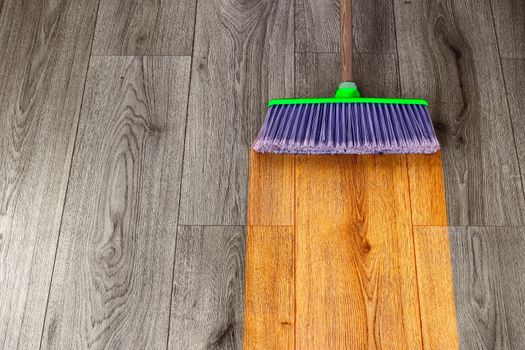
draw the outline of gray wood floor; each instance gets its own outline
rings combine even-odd
[[[262,123],[268,98],[331,95],[337,84],[339,68],[338,0],[154,0],[0,0],[0,230],[0,349],[240,349],[242,344],[242,314],[244,279],[244,234],[249,146]],[[520,349],[525,342],[525,3],[521,0],[354,0],[357,81],[365,95],[419,97],[430,99],[432,115],[444,149],[444,163],[460,336],[462,349]]]

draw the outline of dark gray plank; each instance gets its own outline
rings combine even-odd
[[[95,22],[97,1],[63,0],[59,1],[37,0],[0,0],[0,285],[0,349],[38,349],[44,318],[68,176]]]
[[[233,225],[245,223],[249,147],[259,130],[266,112],[266,104],[269,98],[293,96],[293,14],[292,3],[287,0],[238,2],[234,7],[229,0],[199,1],[198,8],[187,134],[186,138],[181,206],[181,224]]]
[[[340,36],[339,11],[339,0],[296,0],[295,11],[295,18],[296,52],[338,52]],[[380,0],[354,0],[352,5],[353,11],[354,51],[362,53],[396,53],[395,27],[392,2]]]
[[[525,59],[503,59],[502,62],[506,85],[506,89],[510,110],[513,127],[514,137],[517,149],[522,179],[522,185],[525,181],[525,107],[524,103],[525,99]]]
[[[389,53],[393,54],[397,53],[397,48],[393,5],[392,1],[378,0],[353,0],[353,33],[355,45],[355,52],[372,54],[385,54]],[[353,63],[358,65],[358,62]]]
[[[340,58],[338,53],[296,53],[296,97],[324,97],[333,96],[339,84]],[[362,95],[372,97],[395,97],[399,96],[399,78],[397,66],[397,55],[393,54],[365,54],[355,53],[355,65],[354,69],[355,79]]]
[[[340,31],[339,18],[339,0],[323,0],[319,1],[309,0],[295,0],[295,52],[339,52]]]
[[[243,227],[186,227],[180,227],[177,242],[177,246],[173,287],[169,349],[242,349],[242,339],[243,323],[242,314],[244,287],[245,253],[245,233]]]
[[[129,0],[101,0],[98,15],[95,38],[93,45],[93,55],[191,55],[195,17],[196,0],[163,0],[151,1]]]
[[[525,2],[522,0],[492,0],[492,5],[496,31],[501,55],[504,58],[525,58]]]
[[[363,96],[374,97],[400,97],[399,77],[398,68],[397,54],[367,54],[359,53],[355,55],[355,65],[354,67],[356,82]]]
[[[42,343],[43,349],[78,349],[97,348],[120,349],[164,349],[167,343],[172,270],[174,255],[183,145],[183,136],[189,84],[190,57],[185,57],[93,57],[91,60],[73,161]]]
[[[452,255],[453,259],[456,304],[458,319],[460,343],[462,349],[521,349],[525,343],[525,228],[468,228],[463,227],[450,229]]]
[[[340,57],[339,53],[295,53],[295,97],[304,97],[308,98],[315,97],[326,97],[333,96],[339,84],[340,70]]]
[[[444,165],[449,223],[453,225],[493,226],[520,225],[525,223],[525,207],[506,96],[489,1],[485,0],[476,3],[457,0],[451,1],[414,1],[394,0],[395,7],[402,95],[406,97],[421,97],[431,100],[431,111],[444,151]]]

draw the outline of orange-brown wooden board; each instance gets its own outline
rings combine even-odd
[[[250,165],[249,180],[247,220],[248,225],[293,225],[294,181],[294,160],[293,156],[285,155],[262,154],[251,151],[250,158]]]
[[[442,166],[441,152],[430,155],[408,155],[407,158],[412,206],[412,216],[414,225],[443,226],[447,226],[447,215],[445,197],[445,190]]]
[[[303,156],[296,159],[296,337],[297,347],[301,349],[365,349],[374,348],[417,349],[421,343],[413,243],[410,221],[410,208],[406,162],[406,156]]]
[[[248,225],[264,225],[260,227],[250,226],[248,230],[244,344],[247,349],[359,349],[380,348],[413,349],[444,344],[433,330],[442,331],[442,337],[455,330],[450,325],[455,324],[454,301],[449,298],[442,299],[438,288],[452,288],[451,279],[432,276],[427,261],[449,261],[448,242],[444,237],[435,237],[427,242],[419,235],[414,246],[415,225],[446,225],[446,213],[440,155],[422,156],[389,155],[373,156],[283,156],[251,153]],[[448,327],[434,324],[438,315],[420,302],[441,306],[439,316],[448,320]],[[431,251],[435,256],[426,260],[428,253],[421,246],[435,244],[438,250]],[[293,318],[284,312],[294,305]]]
[[[246,261],[246,283],[244,313],[244,349],[294,349],[294,274],[293,251],[293,227],[265,227],[249,226],[247,238]]]
[[[419,289],[419,294],[421,313],[421,323],[424,347],[426,349],[458,349],[457,323],[455,309],[448,229],[447,227],[426,227],[415,227],[414,230]]]

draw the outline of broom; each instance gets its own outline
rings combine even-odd
[[[420,99],[363,98],[353,81],[352,62],[352,45],[351,0],[340,0],[341,34],[340,48],[342,65],[341,70],[342,82],[333,98],[274,99],[269,102],[266,119],[252,147],[256,152],[269,153],[304,154],[375,154],[392,153],[411,154],[415,153],[430,154],[439,151],[439,146],[429,114],[427,101]]]

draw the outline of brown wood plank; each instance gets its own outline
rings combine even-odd
[[[167,0],[151,1],[129,0],[100,0],[93,50],[93,55],[191,55],[192,51],[195,16],[196,0]]]
[[[245,260],[245,236],[243,227],[216,227],[210,226],[202,227],[179,227],[175,266],[171,314],[169,349],[242,349],[243,323],[242,309],[243,303]]]
[[[476,228],[454,227],[450,233],[456,291],[456,298],[460,343],[462,349],[521,349],[525,343],[525,231],[524,227],[516,228]]]
[[[499,47],[502,58],[525,58],[525,2],[522,0],[491,0],[492,4],[496,32],[497,34]]]
[[[289,0],[242,2],[233,3],[227,0],[200,1],[198,5],[196,32],[184,165],[181,205],[181,222],[185,224],[228,225],[244,225],[246,221],[246,205],[249,147],[259,131],[267,110],[266,105],[269,98],[293,97],[293,6]]]
[[[296,0],[295,5],[295,38],[296,52],[315,52],[320,53],[339,52],[340,39],[339,0]],[[370,0],[353,0],[353,40],[355,53],[396,53],[396,44],[392,1]],[[355,63],[354,70],[359,66]]]
[[[363,349],[372,347],[406,349],[418,348],[421,344],[413,242],[410,221],[408,177],[405,156],[304,156],[296,158],[296,313],[296,345],[302,349]]]
[[[70,166],[96,17],[97,1],[2,0],[0,4],[0,286],[0,349],[38,349],[43,325]]]
[[[421,97],[431,100],[431,112],[442,144],[447,196],[448,219],[451,225],[522,225],[525,221],[525,204],[516,155],[512,138],[512,128],[505,93],[505,89],[489,0],[476,2],[439,0],[410,1],[394,0],[402,93],[404,97]]]
[[[247,225],[294,225],[294,160],[293,156],[257,153],[252,150],[250,153],[250,171],[249,180]]]
[[[417,270],[423,344],[423,349],[458,349],[458,339],[453,280],[452,275],[448,227],[427,227],[414,227],[414,236]]]
[[[407,159],[410,188],[411,201],[412,221],[413,225],[440,226],[447,226],[446,202],[441,153],[431,155],[408,155]]]
[[[167,344],[171,282],[175,243],[182,156],[183,136],[189,79],[190,59],[169,57],[149,58],[125,57],[93,57],[91,60],[72,168],[42,344],[43,349],[74,349],[97,348],[127,349],[132,348],[164,348]]]
[[[246,283],[244,309],[244,349],[250,349],[279,350],[294,349],[295,313],[294,282],[294,226],[282,227],[262,227],[250,226],[248,229],[246,255]]]

